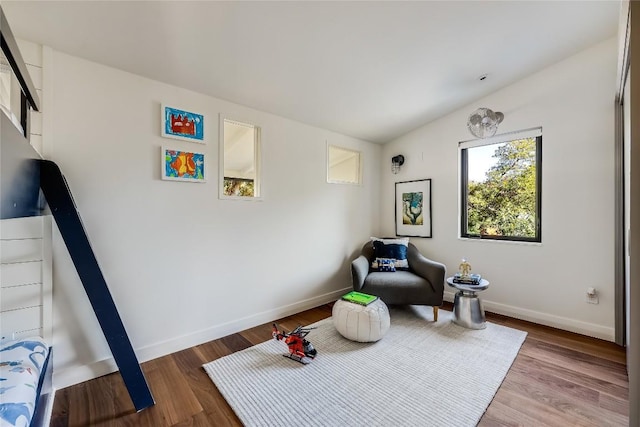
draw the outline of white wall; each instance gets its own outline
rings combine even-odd
[[[49,126],[43,149],[67,177],[102,269],[139,358],[146,360],[331,300],[350,285],[348,263],[370,234],[394,235],[394,181],[432,178],[433,239],[412,239],[426,255],[446,263],[451,274],[463,256],[492,282],[483,295],[486,309],[613,340],[613,103],[615,68],[615,41],[611,39],[400,138],[382,147],[116,70],[48,49],[44,67]],[[543,243],[539,245],[458,240],[458,142],[471,139],[465,125],[468,114],[481,105],[506,113],[500,132],[543,126]],[[107,345],[58,232],[54,236],[54,343],[56,347],[55,386],[62,387],[104,374],[114,368]],[[218,112],[262,126],[264,201],[256,202],[217,199]],[[205,184],[160,181],[159,166],[160,145],[205,151],[208,155],[209,181]],[[205,146],[159,137],[160,102],[205,113]],[[363,186],[326,184],[326,142],[364,152]],[[406,160],[399,175],[390,174],[390,157],[404,153]],[[600,305],[585,304],[585,289],[591,285],[599,290]]]
[[[350,284],[349,262],[373,230],[379,229],[379,171],[381,146],[365,142],[151,80],[54,51],[44,69],[52,75],[51,106],[51,146],[45,147],[67,178],[95,252],[139,359],[146,360],[336,299]],[[55,386],[62,387],[104,374],[114,368],[110,353],[58,231],[54,235],[54,306]],[[218,113],[262,126],[262,201],[218,200]],[[208,183],[202,184],[164,181],[160,179],[160,145],[204,151],[208,157]],[[205,145],[160,138],[160,107],[161,103],[205,114]],[[364,158],[364,184],[360,186],[326,184],[326,151],[327,142],[362,151]]]
[[[617,46],[615,39],[611,39],[554,65],[383,146],[382,171],[381,227],[384,235],[394,233],[394,182],[425,178],[432,178],[433,239],[411,239],[428,256],[445,263],[449,275],[456,271],[461,258],[466,257],[474,269],[490,281],[490,288],[482,293],[485,309],[614,341],[614,105]],[[478,107],[487,107],[506,114],[498,133],[543,126],[542,197],[542,244],[495,242],[459,239],[459,221],[458,142],[473,139],[466,127],[467,116]],[[394,176],[387,167],[391,157],[402,153],[406,160],[401,172]],[[599,305],[584,302],[587,287],[595,287],[599,293]]]

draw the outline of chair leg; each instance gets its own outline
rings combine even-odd
[[[437,306],[433,306],[433,312],[434,322],[437,322],[438,320],[438,308]]]

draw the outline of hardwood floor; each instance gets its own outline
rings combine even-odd
[[[629,409],[627,380],[624,349],[612,343],[489,313],[486,314],[489,321],[529,332],[528,336],[504,381],[480,422],[479,426],[627,426]],[[51,423],[51,427],[103,426],[241,426],[239,420],[200,366],[205,363],[262,342],[271,337],[271,324],[266,324],[141,364],[157,404],[139,413],[135,411],[119,374],[112,374],[57,391]],[[277,321],[286,329],[292,329],[300,324],[306,325],[331,316],[331,305],[324,305]],[[451,305],[446,302],[443,309],[451,310]]]

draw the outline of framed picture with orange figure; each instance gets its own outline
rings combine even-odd
[[[161,158],[161,176],[163,180],[174,180],[188,182],[206,182],[206,169],[205,154],[197,152],[184,151],[166,147],[162,147]]]

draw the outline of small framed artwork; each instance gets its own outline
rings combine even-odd
[[[161,158],[161,177],[165,180],[173,180],[189,182],[206,182],[206,171],[205,154],[196,152],[178,150],[166,147],[162,147]]]
[[[431,179],[418,180],[401,182],[395,183],[395,210],[396,232],[396,236],[413,237],[419,237],[432,238],[431,205]]]
[[[200,143],[204,143],[204,116],[200,114],[179,109],[162,104],[161,107],[161,135],[164,137],[177,139]]]

